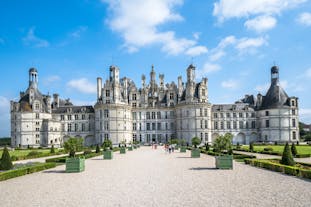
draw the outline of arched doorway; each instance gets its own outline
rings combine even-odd
[[[241,144],[246,144],[246,137],[244,133],[238,133],[233,139],[233,143],[234,145],[238,143]]]
[[[95,145],[96,144],[95,137],[93,135],[89,135],[85,137],[84,140],[84,145],[87,146]]]

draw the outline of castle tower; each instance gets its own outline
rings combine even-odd
[[[29,88],[31,87],[33,88],[37,88],[38,84],[38,72],[36,68],[30,68],[29,71]]]
[[[191,102],[193,99],[195,87],[195,68],[191,63],[187,69],[187,76],[186,93],[186,100],[189,102]]]

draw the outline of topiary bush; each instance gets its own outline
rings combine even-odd
[[[34,151],[30,151],[27,155],[27,157],[34,157],[39,155],[43,153],[35,150]]]
[[[286,142],[286,144],[284,148],[283,154],[282,155],[282,159],[280,163],[285,165],[294,166],[295,164],[295,162],[293,158],[291,150],[290,150],[288,142]]]
[[[197,147],[201,142],[201,139],[197,137],[193,137],[191,141],[192,141],[192,144],[196,149]]]
[[[209,149],[209,143],[207,142],[205,146],[205,149],[208,153]]]
[[[233,135],[229,133],[224,134],[226,135],[220,136],[219,136],[215,139],[213,147],[215,152],[220,153],[227,152],[228,154],[232,154],[232,141]]]
[[[105,151],[109,149],[112,149],[112,144],[111,140],[107,139],[105,139],[103,143],[103,150]]]
[[[291,148],[292,155],[296,157],[297,153],[298,155],[296,147],[294,142],[293,141]]]
[[[81,151],[83,148],[83,139],[81,138],[74,138],[73,137],[69,138],[64,144],[64,147],[67,153],[68,151],[69,153],[69,157],[75,157],[75,153],[78,151]]]
[[[249,147],[249,149],[252,153],[254,151],[254,147],[253,142],[250,142]]]
[[[9,170],[13,168],[13,166],[9,152],[6,146],[5,147],[1,158],[0,169],[3,170]]]
[[[100,148],[98,144],[96,146],[96,153],[99,153],[100,152]]]
[[[54,145],[52,145],[50,151],[50,153],[54,154],[55,152]]]

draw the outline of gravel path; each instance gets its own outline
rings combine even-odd
[[[114,160],[103,160],[101,156],[86,160],[86,170],[81,173],[64,173],[65,165],[41,172],[0,182],[0,198],[1,206],[76,206],[163,206],[167,207],[172,206],[260,206],[310,206],[311,200],[311,182],[301,179],[234,162],[234,170],[214,170],[214,157],[201,154],[201,158],[189,158],[191,152],[183,153],[166,154],[162,149],[153,150],[149,147],[141,147],[141,148],[123,155],[114,152]]]
[[[262,159],[281,159],[281,156],[276,155],[272,155],[257,153],[248,152],[240,151],[235,151],[234,149],[234,152],[241,154],[249,155],[253,155],[257,157],[255,158]],[[309,158],[295,158],[293,159],[297,162],[302,162],[306,163],[311,164],[311,157],[307,157]]]

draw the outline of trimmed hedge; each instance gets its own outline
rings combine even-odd
[[[246,149],[242,149],[244,148],[236,149],[236,148],[233,150],[238,151],[242,151],[247,152],[258,153],[262,154],[275,155],[282,156],[282,152],[270,151],[263,151],[253,150],[253,151]],[[299,158],[306,158],[311,157],[311,154],[298,154],[294,157]]]
[[[17,177],[32,173],[37,172],[51,168],[52,168],[56,167],[56,163],[41,163],[34,166],[26,167],[24,167],[19,169],[4,171],[5,172],[0,172],[0,181],[1,181]]]
[[[273,171],[284,173],[290,175],[296,176],[304,178],[311,179],[311,170],[301,168],[294,166],[289,166],[272,162],[268,160],[249,159],[244,159],[245,164],[248,164],[253,166],[267,169]],[[304,163],[299,163],[302,164]]]

